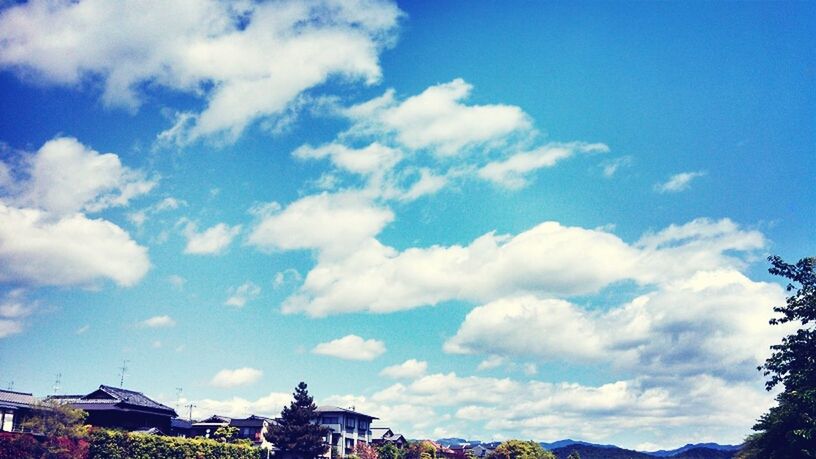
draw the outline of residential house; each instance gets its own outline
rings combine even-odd
[[[246,418],[233,418],[225,416],[215,415],[197,422],[192,423],[190,430],[190,436],[196,436],[210,438],[219,427],[234,427],[238,429],[235,439],[246,439],[250,440],[254,443],[259,444],[263,442],[262,433],[266,424],[274,422],[274,419],[262,416],[252,415]]]
[[[481,444],[471,447],[470,450],[476,458],[484,458],[494,450],[482,444]]]
[[[104,385],[100,385],[98,389],[86,395],[64,395],[48,397],[50,399],[85,411],[89,414],[85,422],[94,426],[119,429],[130,431],[144,431],[153,428],[164,434],[169,434],[171,430],[171,419],[178,416],[173,409],[151,399],[140,392]]]
[[[319,406],[316,411],[319,416],[317,423],[332,429],[326,440],[331,447],[326,457],[332,458],[337,457],[343,458],[353,453],[356,445],[361,444],[371,444],[372,440],[371,422],[379,418],[355,411],[354,406],[349,409],[334,406]]]
[[[401,434],[395,434],[389,427],[371,427],[372,437],[371,444],[378,446],[388,443],[392,443],[399,448],[405,448],[408,444],[407,439]]]
[[[39,400],[30,393],[12,391],[10,390],[0,390],[0,432],[22,432],[21,424],[37,407]]]

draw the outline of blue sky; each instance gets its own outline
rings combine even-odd
[[[737,3],[345,2],[160,2],[150,7],[89,1],[6,5],[0,15],[0,220],[0,383],[45,396],[61,373],[60,393],[86,393],[99,384],[118,384],[121,361],[129,360],[125,384],[171,404],[196,403],[196,414],[276,414],[297,382],[305,379],[319,402],[358,407],[412,437],[530,438],[547,441],[570,437],[648,449],[699,441],[740,442],[772,400],[755,368],[786,330],[766,324],[785,291],[765,272],[768,253],[794,259],[816,253],[813,176],[816,172],[814,6],[804,3]]]

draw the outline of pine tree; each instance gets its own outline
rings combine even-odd
[[[313,459],[326,453],[328,449],[326,438],[331,429],[320,425],[315,422],[319,416],[316,412],[317,408],[307,390],[307,385],[301,381],[293,393],[294,399],[288,407],[284,407],[279,420],[268,428],[266,439],[276,447],[276,457],[299,459]]]

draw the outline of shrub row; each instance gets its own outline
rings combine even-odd
[[[192,439],[129,433],[99,429],[95,429],[91,434],[89,440],[89,459],[259,459],[263,457],[260,449],[245,445],[222,443],[207,439]]]

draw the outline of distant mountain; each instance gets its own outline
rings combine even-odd
[[[601,448],[619,448],[614,445],[609,445],[597,444],[581,441],[569,439],[565,439],[550,443],[542,442],[538,442],[542,447],[548,450],[552,450],[565,447],[576,444],[580,445],[589,446],[593,446]]]
[[[686,444],[685,446],[672,450],[662,450],[650,452],[646,452],[646,454],[659,457],[668,457],[675,456],[686,451],[698,448],[702,448],[723,451],[735,452],[739,450],[740,446],[736,445],[722,445],[715,443],[699,443],[697,444]]]
[[[657,456],[650,454],[614,447],[592,445],[575,443],[571,445],[550,450],[560,459],[566,459],[572,451],[577,451],[580,455],[581,459],[653,459],[656,457],[664,457],[674,459],[732,459],[736,453],[736,450],[724,450],[705,447],[692,447],[668,456]]]

